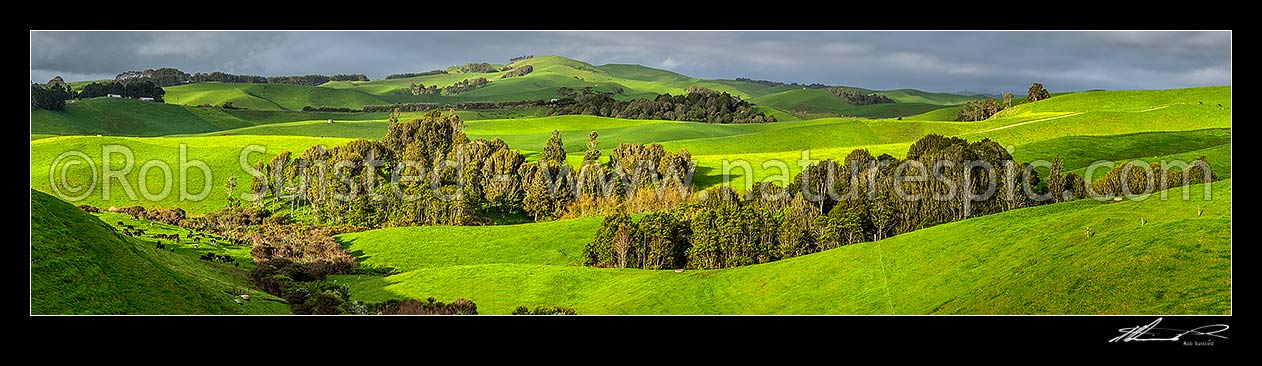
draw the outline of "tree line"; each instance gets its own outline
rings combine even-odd
[[[854,150],[841,161],[825,160],[810,166],[794,177],[787,189],[771,183],[757,183],[743,197],[726,185],[701,192],[702,198],[664,211],[654,212],[633,221],[628,213],[609,214],[582,252],[584,263],[588,266],[653,269],[689,268],[710,269],[756,264],[808,254],[865,241],[873,241],[932,226],[1013,209],[1086,198],[1107,199],[1121,195],[1217,180],[1203,157],[1182,170],[1120,164],[1089,187],[1077,173],[1064,174],[1059,156],[1054,159],[1044,183],[1030,164],[1015,163],[1003,147],[989,139],[970,143],[960,138],[929,135],[914,143],[902,161],[886,154],[874,158],[864,149]],[[998,168],[997,175],[983,174],[983,168],[972,161]],[[895,177],[928,177],[922,180]]]
[[[988,98],[984,100],[971,100],[965,103],[956,114],[955,121],[977,121],[986,120],[1005,108],[993,98]]]
[[[39,109],[59,111],[64,110],[66,101],[75,98],[75,94],[68,84],[62,83],[57,83],[43,84],[33,83],[31,87],[31,107],[34,109]]]
[[[751,79],[751,78],[738,77],[734,80],[738,81],[759,84],[771,87],[786,86],[801,87],[811,89],[816,89],[831,88],[827,85],[818,83],[807,84],[791,83],[786,83],[775,81]]]
[[[896,103],[895,100],[886,96],[873,93],[865,95],[856,90],[844,88],[827,88],[829,93],[844,100],[849,104],[857,106],[886,103]]]
[[[307,105],[302,108],[302,111],[307,112],[341,112],[348,113],[359,112],[360,110],[355,109],[347,107],[341,107],[319,106],[311,106]]]
[[[570,103],[549,106],[547,115],[567,115],[578,114],[622,118],[690,121],[714,123],[752,123],[775,122],[776,118],[757,110],[748,102],[724,92],[719,92],[703,89],[690,89],[688,93],[679,95],[663,94],[651,100],[641,98],[629,101],[622,101],[613,98],[612,94],[596,92],[586,89]],[[572,91],[563,95],[559,89],[558,96],[568,100],[565,96],[573,95]]]
[[[149,80],[130,80],[122,82],[112,81],[94,82],[84,86],[82,90],[77,92],[72,89],[69,84],[62,82],[53,82],[59,79],[55,78],[47,84],[33,83],[31,87],[31,107],[35,109],[41,109],[57,111],[64,110],[67,100],[101,97],[113,94],[128,98],[152,98],[156,102],[162,102],[166,91]]]
[[[161,87],[184,84],[194,82],[222,82],[245,83],[272,83],[306,85],[318,85],[331,81],[369,81],[368,77],[363,74],[305,75],[299,76],[279,76],[267,77],[252,75],[237,75],[218,72],[189,74],[174,68],[161,68],[138,71],[127,71],[116,75],[115,80],[120,82],[129,81],[148,80]]]
[[[509,63],[515,63],[515,62],[533,58],[535,56],[531,55],[523,55],[521,56],[513,57],[509,59]]]
[[[469,63],[464,65],[454,66],[456,70],[462,73],[492,73],[511,69],[511,66],[497,67],[494,65],[487,63]]]
[[[509,78],[523,76],[528,74],[533,71],[533,65],[525,65],[514,69],[502,75],[501,78]]]
[[[443,88],[443,93],[447,95],[453,95],[471,91],[489,84],[489,82],[485,77],[481,77],[474,79],[465,79]]]
[[[147,97],[152,98],[156,101],[162,101],[166,91],[151,81],[141,79],[122,82],[115,81],[95,82],[85,85],[79,92],[76,97],[79,99],[86,99],[106,96],[110,94],[115,94],[127,98],[136,98]]]
[[[1011,92],[1006,92],[1003,96],[1003,100],[1002,104],[993,98],[988,98],[984,100],[971,100],[965,103],[956,114],[955,121],[980,121],[988,119],[1004,109],[1011,107],[1011,103],[1014,96]],[[1032,102],[1045,99],[1050,98],[1050,92],[1046,90],[1041,83],[1033,83],[1028,92],[1027,101]]]
[[[449,73],[445,70],[433,70],[431,71],[415,73],[405,73],[393,74],[387,75],[384,79],[388,80],[391,79],[408,78],[424,76],[444,74]]]
[[[423,84],[419,84],[412,82],[409,89],[413,96],[420,95],[437,95],[439,90],[437,84],[427,87]]]
[[[396,110],[403,112],[425,112],[435,110],[444,110],[448,109],[463,110],[475,110],[521,108],[541,107],[553,104],[562,104],[572,102],[561,100],[557,101],[541,100],[523,100],[519,101],[484,101],[449,103],[426,103],[422,102],[414,103],[403,103],[388,105],[366,105],[361,108],[361,112],[390,112]]]

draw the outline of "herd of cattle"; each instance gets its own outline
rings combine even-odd
[[[207,239],[207,242],[211,244],[244,245],[245,241],[240,239],[224,238],[213,236],[207,236],[207,233],[189,230],[187,234],[184,236],[185,240],[191,240],[194,244],[194,249],[199,249],[203,239]],[[179,233],[166,234],[158,233],[147,235],[151,238],[158,239],[155,248],[159,250],[168,250],[173,253],[175,250],[174,246],[168,249],[167,245],[163,244],[161,240],[169,240],[177,243],[181,242],[181,237]],[[223,263],[227,264],[230,263],[239,268],[240,263],[230,256],[207,252],[198,258],[203,260]],[[142,229],[138,229],[133,225],[129,225],[122,221],[118,221],[117,224],[122,230],[123,234],[132,237],[138,237],[142,238],[146,236],[146,232]]]

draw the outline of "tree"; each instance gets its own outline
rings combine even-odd
[[[522,177],[524,192],[522,207],[525,211],[533,216],[536,222],[542,217],[547,218],[554,217],[563,211],[568,204],[574,200],[573,184],[573,174],[569,166],[563,163],[551,164],[540,161],[539,164],[523,164],[519,172]]]
[[[482,186],[484,198],[493,208],[498,208],[503,216],[516,205],[521,198],[521,180],[517,173],[524,160],[523,156],[515,151],[505,148],[496,151],[482,167],[483,171],[482,177],[483,181]]]
[[[59,111],[65,109],[65,101],[73,97],[73,93],[70,90],[68,84],[50,84],[41,86],[40,84],[32,84],[31,95],[31,104],[32,108]]]
[[[691,245],[686,251],[686,266],[690,268],[721,268],[725,262],[721,245],[724,238],[718,226],[721,210],[705,209],[698,213],[691,221]]]
[[[631,236],[632,230],[630,225],[622,224],[615,233],[612,244],[612,249],[619,268],[627,268],[628,256],[631,255],[632,243]]]
[[[1003,95],[1004,108],[1009,108],[1011,107],[1011,103],[1014,97],[1014,95],[1010,92],[1005,92]]]
[[[1182,184],[1185,185],[1205,183],[1216,181],[1220,178],[1216,175],[1213,171],[1207,160],[1206,156],[1202,155],[1199,158],[1192,162],[1192,166],[1188,167],[1182,177]]]
[[[93,82],[88,84],[83,87],[78,96],[79,99],[86,99],[100,97],[104,97],[110,94],[124,95],[124,92],[122,83],[111,81],[106,81],[104,82]]]
[[[675,216],[668,212],[656,212],[649,214],[642,218],[636,226],[635,237],[642,258],[639,262],[641,268],[648,269],[666,269],[683,267],[683,241],[680,237],[680,225]]]
[[[225,179],[224,186],[225,190],[227,194],[227,202],[229,208],[233,208],[237,206],[236,200],[234,192],[237,185],[236,176],[230,176]]]
[[[597,230],[591,242],[585,245],[582,251],[582,257],[585,265],[601,267],[607,267],[616,265],[616,260],[613,247],[619,231],[624,227],[632,225],[631,218],[624,213],[616,213],[605,217],[601,225]]]
[[[588,162],[599,163],[600,153],[598,149],[598,132],[593,130],[589,134],[587,142],[587,149],[584,156],[584,164],[587,164]]]
[[[957,113],[956,121],[981,121],[989,118],[1003,109],[993,98],[989,98],[983,101],[979,100],[968,101]]]
[[[561,136],[559,130],[554,130],[551,136],[545,146],[540,159],[541,166],[545,164],[564,164],[566,160],[566,154]]]
[[[1045,99],[1049,98],[1050,94],[1044,87],[1041,83],[1034,83],[1028,90],[1027,100],[1030,102],[1034,102]]]
[[[165,91],[157,84],[148,80],[142,79],[123,83],[124,93],[125,97],[138,99],[144,97],[153,98],[154,101],[159,102],[163,102],[163,96],[165,95]]]
[[[51,85],[56,84],[66,84],[61,76],[57,75],[58,76],[55,76],[46,83],[47,84]]]
[[[1050,199],[1052,203],[1064,201],[1065,184],[1065,180],[1063,176],[1063,163],[1058,153],[1052,162],[1047,182],[1047,191],[1050,195]]]
[[[817,251],[816,239],[812,225],[819,216],[819,212],[815,204],[807,201],[802,196],[798,196],[790,204],[785,212],[785,216],[780,226],[778,239],[779,245],[779,258],[786,258],[809,254]]]
[[[566,87],[561,87],[557,89],[556,94],[559,99],[572,99],[576,97],[576,92],[572,88]]]
[[[1065,193],[1060,198],[1062,202],[1071,201],[1084,198],[1087,196],[1085,183],[1082,177],[1077,172],[1069,172],[1064,179],[1064,183]]]

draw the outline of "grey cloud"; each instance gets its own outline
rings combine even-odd
[[[60,73],[64,77],[105,77],[127,70],[171,66],[190,72],[220,71],[249,74],[364,73],[375,79],[391,73],[423,71],[469,62],[500,62],[521,54],[557,54],[597,64],[628,63],[665,68],[693,77],[716,78],[750,77],[791,82],[840,84],[878,89],[915,88],[934,91],[1019,92],[1036,80],[1055,90],[1165,88],[1231,84],[1231,32],[563,32],[31,32],[31,80],[42,81]]]

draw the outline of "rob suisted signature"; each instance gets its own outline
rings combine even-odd
[[[1123,328],[1119,329],[1122,334],[1110,340],[1109,342],[1130,342],[1135,341],[1139,342],[1158,341],[1175,342],[1180,341],[1183,336],[1191,336],[1214,337],[1223,339],[1227,339],[1227,337],[1217,334],[1228,329],[1229,325],[1221,324],[1207,325],[1188,330],[1168,328],[1161,328],[1156,326],[1162,321],[1161,317],[1146,325],[1140,326]]]

